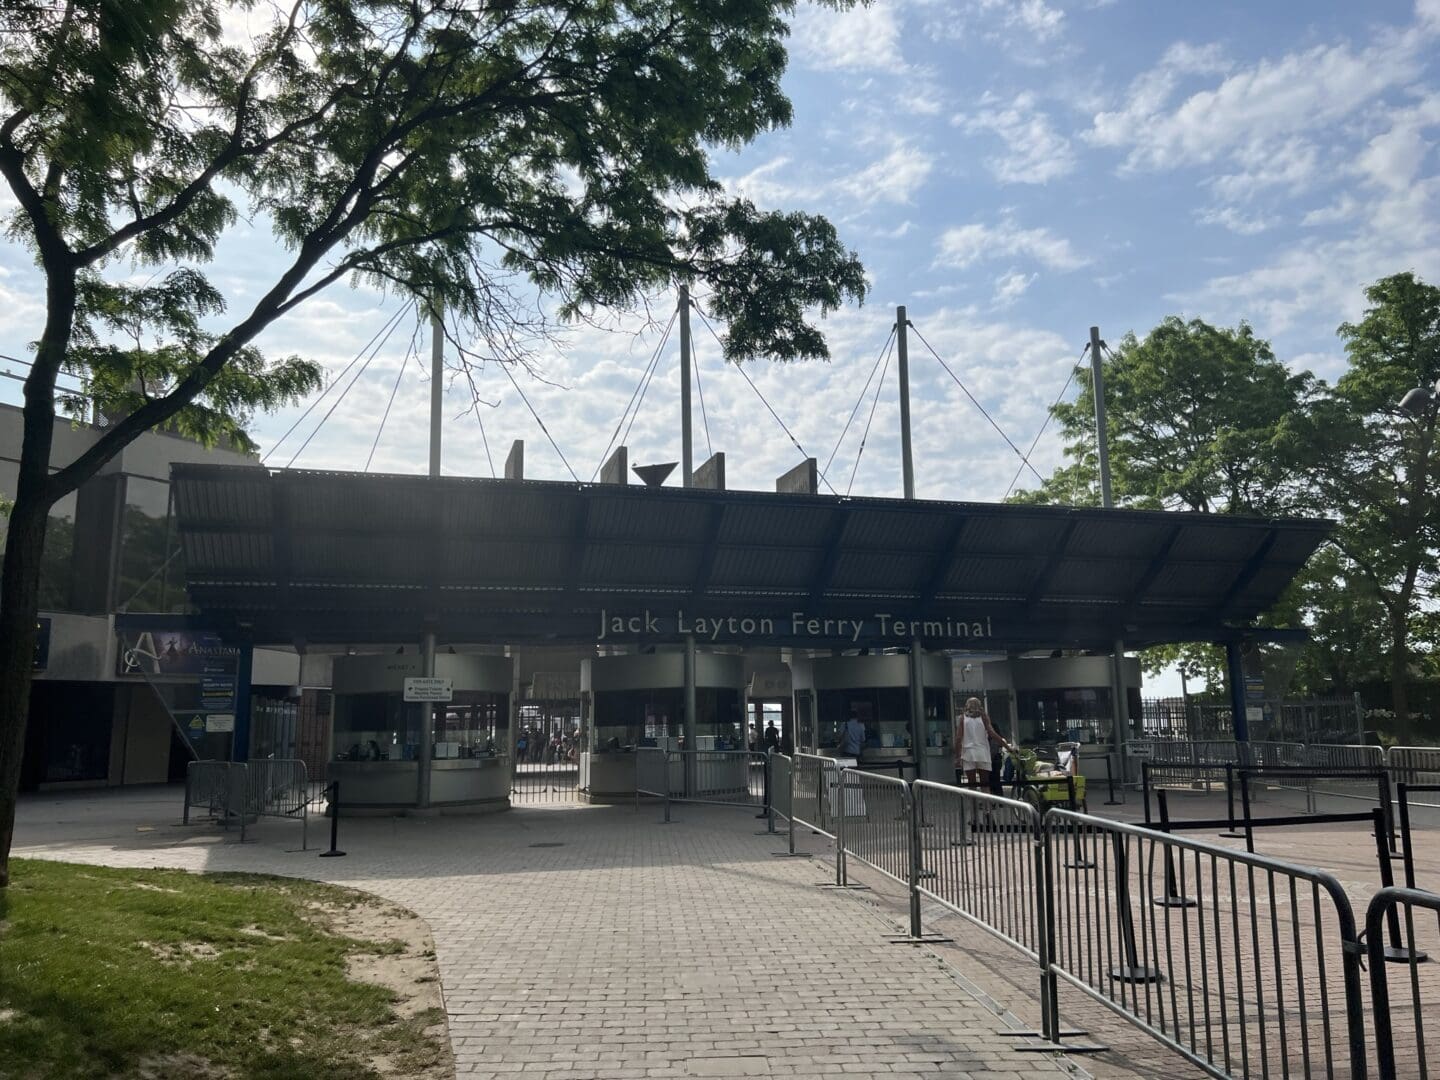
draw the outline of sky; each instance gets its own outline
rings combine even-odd
[[[1405,269],[1440,283],[1440,0],[1179,3],[1150,0],[879,0],[845,12],[803,3],[793,17],[787,86],[795,121],[737,153],[716,151],[713,173],[762,207],[824,213],[862,258],[872,283],[868,302],[825,319],[832,361],[780,364],[758,359],[746,366],[756,390],[724,363],[704,321],[696,317],[696,462],[724,450],[729,487],[764,490],[806,455],[818,457],[830,490],[885,497],[902,494],[896,364],[861,398],[901,304],[908,306],[916,488],[919,498],[991,501],[1035,477],[959,386],[963,384],[1015,446],[1028,450],[1095,324],[1110,343],[1174,314],[1228,326],[1247,320],[1285,362],[1332,380],[1344,367],[1335,327],[1362,312],[1364,285]],[[537,358],[538,375],[490,367],[476,374],[477,406],[465,379],[447,379],[443,471],[484,477],[501,468],[511,440],[524,439],[529,477],[591,480],[657,347],[674,297],[657,296],[649,320],[616,314],[610,329],[579,328]],[[426,468],[427,335],[407,313],[301,454],[293,456],[350,382],[347,376],[282,443],[302,408],[258,418],[252,427],[271,466],[359,469],[378,471],[420,473]],[[266,331],[259,344],[273,355],[302,354],[323,362],[333,380],[405,303],[402,298],[338,285]],[[680,460],[678,335],[672,333],[625,441],[633,464]],[[39,331],[41,282],[27,251],[0,240],[0,353],[22,355]],[[262,223],[239,229],[223,244],[212,276],[238,312],[260,294],[283,261]],[[1030,461],[1044,475],[1061,460],[1054,431],[1041,438]],[[0,400],[18,401],[18,383],[0,379]]]

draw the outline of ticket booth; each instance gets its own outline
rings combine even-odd
[[[891,771],[901,768],[906,779],[915,777],[917,765],[921,779],[953,781],[951,741],[953,734],[952,684],[949,659],[939,655],[921,655],[921,678],[924,713],[922,747],[911,746],[910,656],[902,654],[816,658],[810,663],[813,694],[815,744],[821,754],[837,754],[841,730],[853,715],[866,727],[865,744],[860,756],[861,765]]]
[[[423,658],[415,654],[340,656],[334,660],[331,780],[339,780],[344,810],[397,811],[421,806],[420,742],[423,716],[431,715],[432,750],[428,773],[429,806],[436,808],[501,809],[508,807],[510,786],[509,728],[512,661],[504,656],[440,654],[435,657],[435,676],[451,680],[452,696],[449,702],[425,703],[405,700],[405,679],[423,674]]]
[[[685,716],[685,656],[682,650],[645,654],[598,657],[581,661],[582,745],[580,786],[592,800],[605,801],[634,796],[636,748],[647,747],[675,750],[737,751],[746,749],[744,704],[745,686],[743,656],[697,652],[695,658],[695,690],[696,712],[691,742]]]

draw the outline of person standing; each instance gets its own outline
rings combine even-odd
[[[866,733],[865,726],[853,712],[850,717],[840,730],[839,737],[838,756],[845,757],[858,758],[865,744]]]
[[[774,720],[770,720],[767,724],[764,733],[764,747],[768,752],[777,748],[779,741],[779,733],[776,727]]]
[[[1007,747],[1008,743],[996,730],[978,698],[972,696],[966,702],[957,723],[953,744],[957,786],[967,785],[987,790],[991,787],[992,746]]]

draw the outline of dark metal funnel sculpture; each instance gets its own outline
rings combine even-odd
[[[657,487],[663,485],[665,480],[677,466],[677,462],[634,466],[632,470],[642,481],[648,487]]]

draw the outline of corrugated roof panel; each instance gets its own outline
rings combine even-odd
[[[694,580],[699,551],[654,545],[592,545],[588,545],[581,562],[580,583],[584,586],[638,586],[648,582],[663,587],[676,587],[690,584]]]
[[[1175,527],[1167,523],[1157,523],[1126,521],[1124,528],[1116,528],[1108,522],[1093,520],[1078,520],[1065,548],[1069,554],[1079,557],[1151,558],[1159,552]]]
[[[728,545],[752,545],[818,547],[827,543],[834,531],[836,519],[844,512],[831,505],[820,503],[810,506],[779,505],[771,507],[749,503],[735,503],[727,507],[719,535],[720,543]]]
[[[928,581],[934,559],[933,555],[925,554],[854,552],[840,553],[827,591],[843,592],[852,591],[872,592],[890,590],[906,595],[917,594]]]
[[[474,535],[544,536],[567,532],[576,512],[575,502],[566,492],[535,486],[515,486],[487,483],[455,485],[446,495],[441,509],[442,527],[447,534]]]
[[[860,547],[898,551],[934,551],[943,546],[955,528],[956,520],[955,515],[927,512],[868,508],[853,509],[843,542],[846,547]]]
[[[1195,562],[1172,562],[1161,570],[1147,592],[1148,597],[1155,600],[1174,598],[1208,599],[1212,603],[1218,603],[1237,575],[1241,567],[1233,563]]]
[[[1132,559],[1080,559],[1068,558],[1063,560],[1050,576],[1044,590],[1045,597],[1096,597],[1101,596],[1128,597],[1139,582],[1149,562]]]
[[[233,532],[187,532],[182,535],[186,574],[193,577],[204,576],[240,577],[253,580],[274,580],[272,536],[267,533]]]
[[[818,571],[823,558],[823,552],[811,549],[743,548],[722,547],[717,550],[709,584],[712,589],[722,589],[744,587],[808,587]]]
[[[1005,595],[1024,596],[1028,594],[1037,576],[1045,565],[1045,560],[1037,557],[1024,558],[1012,557],[962,557],[954,560],[947,573],[940,591],[946,594],[977,593],[988,595]]]
[[[700,500],[650,500],[645,496],[613,496],[608,494],[591,494],[586,532],[590,537],[601,540],[620,539],[656,542],[664,541],[699,542],[705,539],[710,528],[711,508]]]
[[[463,584],[496,583],[509,584],[556,583],[564,579],[569,562],[571,545],[565,542],[533,540],[516,541],[476,540],[453,536],[446,538],[444,548],[444,581],[448,584]]]
[[[962,548],[963,553],[1006,556],[1015,555],[1048,554],[1054,549],[1066,527],[1066,518],[1061,515],[1039,515],[1021,510],[1011,517],[1003,512],[976,515],[963,533]]]
[[[1171,552],[1171,560],[1227,561],[1243,562],[1251,557],[1268,534],[1262,527],[1249,527],[1240,523],[1229,526],[1216,522],[1212,524],[1187,522],[1182,533]]]
[[[426,554],[410,537],[320,534],[296,533],[291,546],[291,580],[336,581],[423,584],[425,580]]]

